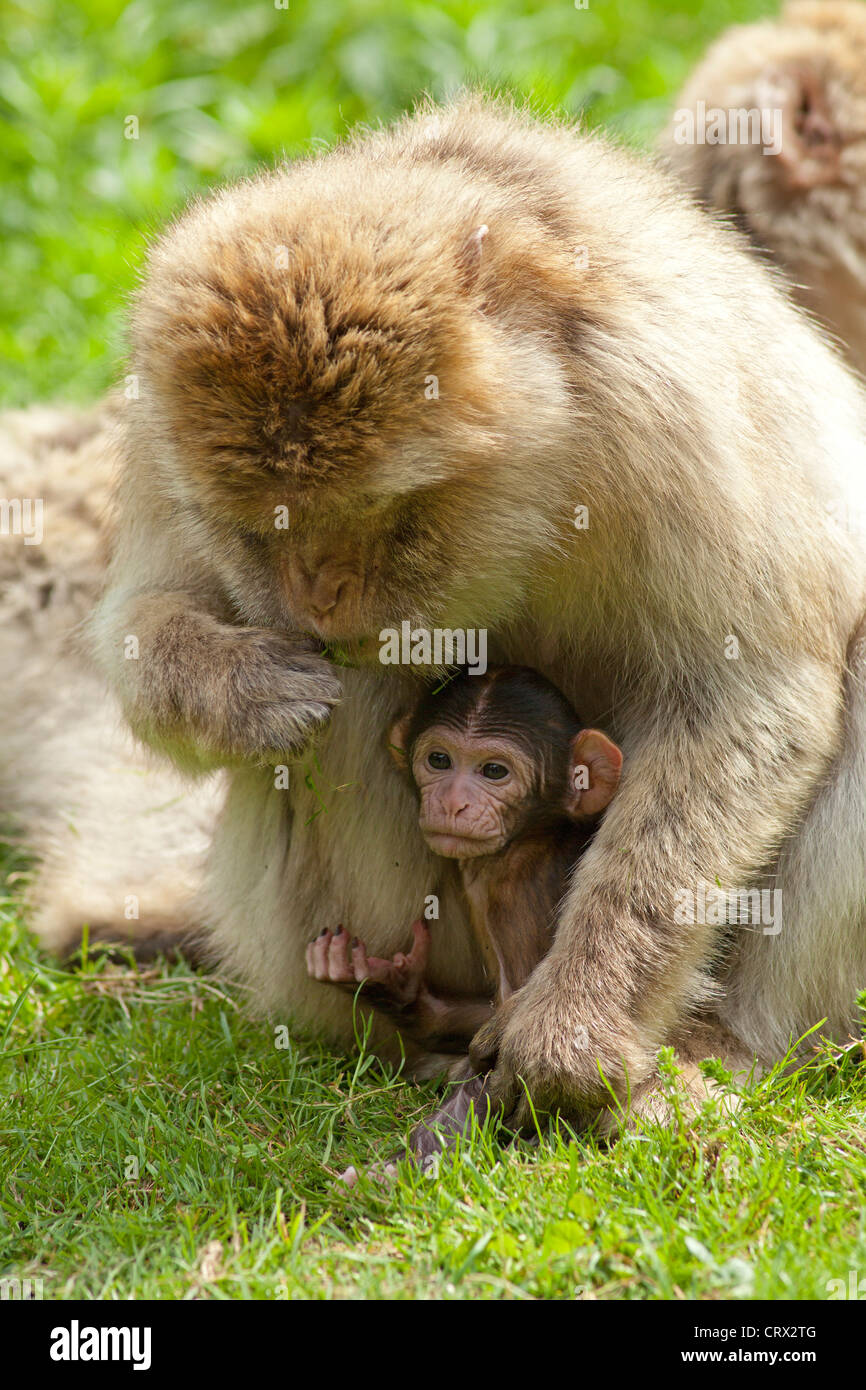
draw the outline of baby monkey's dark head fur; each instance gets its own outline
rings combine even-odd
[[[589,820],[607,805],[618,783],[622,754],[602,733],[584,729],[574,708],[556,687],[529,667],[503,666],[478,676],[462,672],[445,685],[423,695],[417,706],[391,729],[390,747],[398,763],[408,769],[421,800],[420,827],[430,848],[440,855],[462,859],[497,853],[515,839],[545,832],[559,821]]]
[[[481,741],[502,739],[523,751],[532,767],[530,788],[540,808],[545,806],[547,818],[560,815],[567,790],[571,742],[584,727],[577,713],[561,691],[539,673],[527,667],[505,666],[491,668],[483,677],[462,672],[443,685],[425,693],[412,715],[408,736],[411,751],[421,734],[435,727],[466,732]]]

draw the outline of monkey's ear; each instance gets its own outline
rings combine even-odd
[[[569,779],[570,795],[565,810],[578,821],[601,813],[612,800],[620,780],[623,758],[621,749],[598,730],[583,730],[572,740]]]
[[[471,233],[464,243],[459,258],[460,279],[464,289],[468,290],[472,288],[480,271],[482,256],[482,246],[489,230],[486,224],[482,224]]]
[[[396,765],[403,771],[409,771],[407,741],[412,715],[411,710],[399,718],[390,728],[388,734],[388,750]]]
[[[809,67],[803,66],[788,71],[784,83],[785,91],[780,148],[776,155],[792,191],[805,191],[824,184],[836,182],[839,178],[841,141],[824,82],[818,74]]]

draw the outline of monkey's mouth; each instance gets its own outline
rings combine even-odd
[[[370,666],[378,663],[379,646],[377,641],[368,637],[351,638],[342,640],[330,639],[317,634],[318,639],[322,642],[324,656],[334,664],[339,666],[352,667]]]
[[[423,836],[429,848],[438,856],[459,859],[469,859],[494,853],[502,846],[502,837],[498,835],[459,835],[452,832],[436,830],[422,827]]]

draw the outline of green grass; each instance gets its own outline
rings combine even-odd
[[[826,1058],[796,1077],[773,1077],[748,1088],[735,1121],[712,1106],[695,1124],[631,1135],[609,1151],[547,1132],[539,1144],[505,1147],[481,1133],[431,1181],[407,1170],[392,1189],[337,1190],[332,1176],[350,1160],[388,1152],[430,1101],[431,1091],[407,1085],[370,1059],[337,1057],[299,1040],[279,1051],[271,1027],[246,1021],[230,988],[178,966],[139,973],[97,958],[66,972],[39,954],[20,917],[15,853],[4,861],[11,883],[0,912],[0,1272],[43,1277],[46,1297],[467,1298],[825,1298],[828,1281],[866,1270],[866,1068]],[[2,400],[88,399],[118,373],[122,311],[147,236],[192,192],[365,122],[388,119],[425,88],[439,95],[478,77],[607,125],[633,144],[648,145],[677,86],[708,39],[727,24],[773,7],[748,0],[680,0],[676,14],[660,3],[591,1],[587,12],[547,0],[384,4],[382,0],[292,0],[288,11],[229,0],[86,0],[63,4],[6,1],[0,57],[0,183]],[[128,115],[139,117],[139,140],[122,136]]]
[[[370,1056],[338,1057],[298,1040],[278,1050],[273,1027],[244,1020],[238,996],[222,983],[177,966],[138,970],[93,956],[75,973],[59,969],[37,951],[10,895],[0,903],[0,1020],[0,1272],[43,1279],[45,1298],[137,1298],[598,1299],[823,1299],[829,1282],[866,1269],[866,1066],[820,1058],[805,1073],[751,1083],[734,1120],[714,1103],[697,1120],[631,1134],[608,1151],[551,1129],[535,1144],[504,1145],[482,1130],[431,1179],[407,1167],[389,1189],[368,1182],[349,1192],[334,1186],[333,1178],[347,1162],[388,1155],[434,1095],[387,1072]]]
[[[571,0],[442,0],[290,0],[290,9],[277,10],[271,0],[3,0],[0,42],[0,235],[4,262],[0,285],[0,404],[25,404],[33,399],[89,399],[116,378],[122,346],[122,310],[148,235],[163,223],[193,191],[343,134],[356,123],[388,120],[426,90],[443,96],[465,82],[484,81],[610,126],[638,145],[648,142],[663,120],[668,100],[709,38],[728,24],[774,8],[773,0],[679,0],[675,12],[660,0],[591,0],[588,10],[576,10]],[[126,117],[138,118],[138,140],[124,136]]]

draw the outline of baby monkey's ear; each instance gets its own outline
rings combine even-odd
[[[619,782],[623,760],[622,752],[606,735],[596,730],[582,730],[572,741],[568,781],[569,793],[565,810],[577,820],[589,818],[605,810],[615,794]]]
[[[389,729],[387,738],[388,750],[396,765],[403,771],[409,771],[407,740],[412,717],[411,711],[401,716]]]

